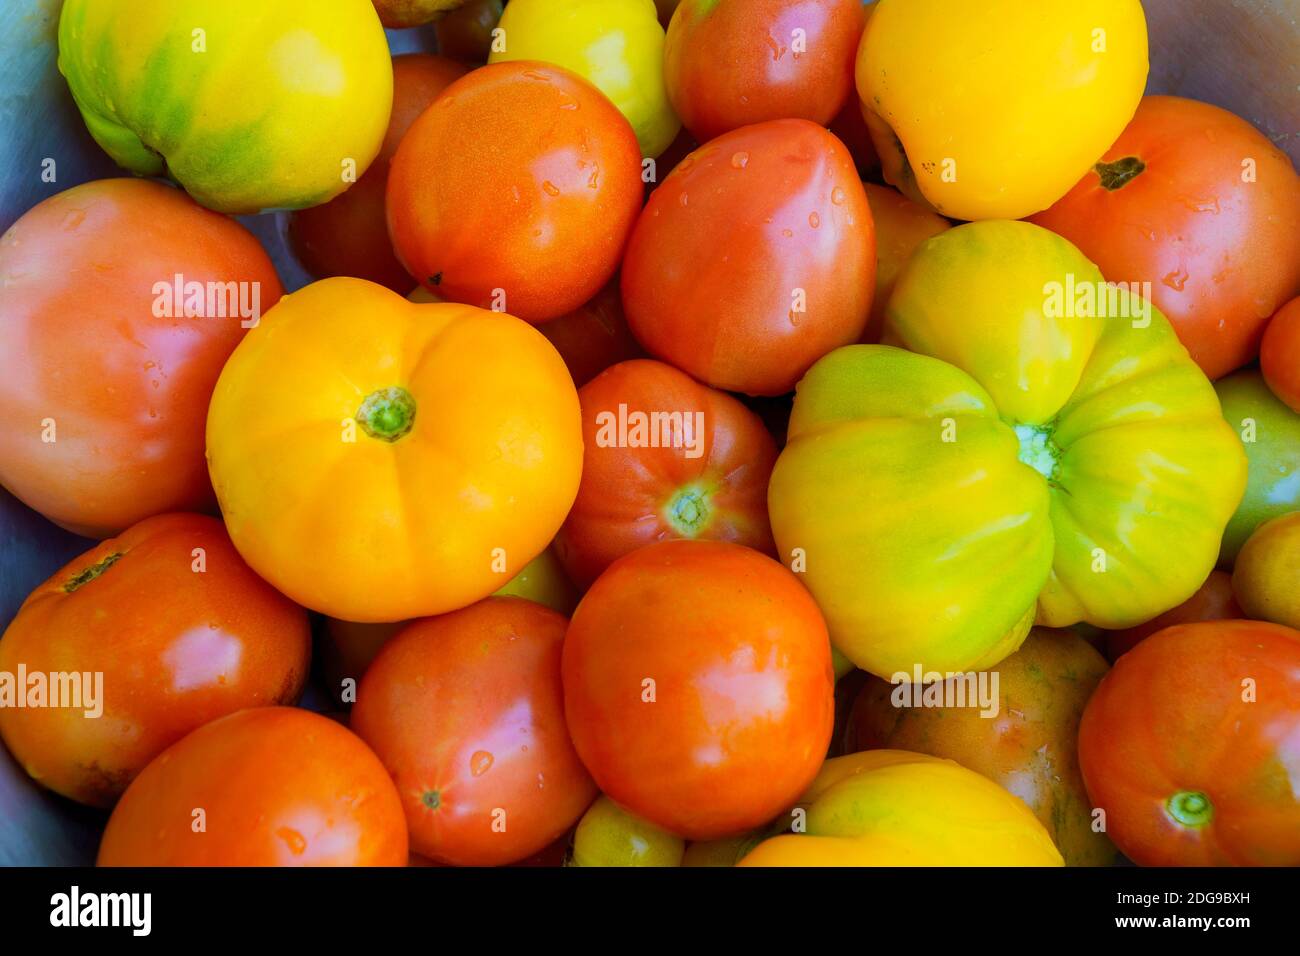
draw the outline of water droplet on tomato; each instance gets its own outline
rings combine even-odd
[[[548,180],[543,182],[542,187],[547,194],[554,197],[560,195],[560,189]]]
[[[835,187],[832,192],[831,199],[832,203],[837,206],[843,205],[847,199],[847,195],[844,189],[840,187]]]
[[[477,777],[481,776],[489,770],[493,763],[494,759],[493,755],[485,751],[476,751],[472,756],[470,762],[470,768],[472,776]]]
[[[811,228],[819,228],[820,224],[820,218],[817,212],[813,211],[809,215],[808,221]]]
[[[732,155],[731,160],[732,167],[738,169],[742,169],[746,167],[749,160],[749,154],[744,151],[738,151]]]

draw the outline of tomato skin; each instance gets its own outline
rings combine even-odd
[[[390,29],[402,29],[420,26],[458,9],[466,5],[467,0],[372,0],[383,26]]]
[[[1290,784],[1300,755],[1300,632],[1277,625],[1253,621],[1216,621],[1173,626],[1146,639],[1117,661],[1088,703],[1080,726],[1079,758],[1088,793],[1107,816],[1107,832],[1126,856],[1142,866],[1300,865],[1300,799]],[[1256,692],[1247,697],[1247,678]]]
[[[614,274],[642,201],[641,158],[634,131],[614,105],[584,79],[555,65],[521,61],[488,65],[451,84],[412,125],[391,163],[387,199],[388,225],[398,257],[409,272],[443,298],[487,308],[496,306],[536,324],[557,317],[588,303]],[[553,118],[540,125],[541,114]]]
[[[862,339],[866,343],[879,342],[884,331],[886,310],[896,282],[912,255],[923,242],[951,228],[949,221],[907,198],[892,188],[865,182],[865,189],[875,228],[877,258],[876,281],[870,318]]]
[[[381,763],[356,735],[334,720],[297,708],[263,707],[240,711],[202,726],[163,752],[131,784],[111,815],[98,852],[98,866],[404,866],[408,858],[407,832],[399,797]],[[203,809],[206,831],[195,832],[195,808]]]
[[[470,0],[462,6],[437,20],[434,25],[438,52],[443,56],[477,66],[486,62],[490,51],[493,31],[497,28],[503,11],[503,0]]]
[[[869,316],[875,272],[875,233],[865,193],[847,150],[832,134],[806,120],[775,120],[728,132],[683,159],[652,193],[629,242],[622,272],[622,295],[629,326],[648,352],[717,388],[759,395],[778,395],[789,391],[810,365],[828,351],[860,338]]]
[[[673,367],[651,360],[635,360],[612,366],[579,391],[584,433],[583,476],[575,503],[556,538],[555,549],[571,578],[581,587],[588,587],[616,558],[656,541],[680,537],[730,541],[770,554],[775,551],[766,509],[766,489],[778,450],[761,419],[733,397],[700,384]],[[683,418],[682,447],[619,447],[618,423],[625,407],[631,439],[631,416],[679,412]],[[696,421],[703,421],[703,431],[696,431]]]
[[[33,207],[0,238],[0,272],[7,276],[2,295],[6,332],[0,344],[0,400],[7,410],[0,428],[0,482],[25,503],[62,527],[88,537],[106,538],[152,515],[168,511],[212,509],[214,502],[203,459],[201,423],[222,365],[245,334],[241,317],[184,317],[184,301],[174,303],[174,317],[155,317],[159,282],[170,285],[178,273],[187,282],[243,282],[250,308],[256,292],[261,311],[270,310],[283,292],[274,267],[254,236],[236,222],[200,207],[181,191],[161,184],[136,179],[107,179],[76,186]],[[42,440],[46,422],[52,423],[54,442]]]
[[[288,234],[294,250],[304,267],[316,277],[351,276],[376,282],[404,295],[418,284],[397,259],[388,234],[385,206],[389,164],[406,130],[443,89],[468,71],[464,65],[440,56],[418,53],[393,57],[393,106],[384,140],[374,162],[353,186],[329,202],[292,213],[288,220]]]
[[[761,826],[790,805],[816,774],[831,737],[834,703],[829,643],[820,611],[794,575],[760,553],[726,542],[675,540],[649,545],[618,560],[598,579],[578,606],[563,646],[564,709],[576,749],[603,792],[631,812],[679,836],[696,840],[732,835]],[[654,703],[645,703],[646,679],[654,680]]]
[[[1112,663],[1150,635],[1177,624],[1236,619],[1245,617],[1234,596],[1231,575],[1223,571],[1213,570],[1202,585],[1187,601],[1147,622],[1128,629],[1104,632],[1107,657]]]
[[[501,865],[521,860],[543,849],[574,824],[598,794],[575,752],[565,725],[559,662],[567,621],[562,615],[524,599],[494,597],[453,613],[412,623],[385,645],[362,679],[352,713],[352,728],[375,750],[395,780],[409,824],[412,850],[437,861],[466,866]],[[504,832],[494,828],[500,810],[506,812]]]
[[[684,842],[681,838],[627,812],[605,796],[600,796],[584,814],[575,831],[571,866],[668,867],[681,865],[685,849]]]
[[[668,94],[683,123],[701,143],[739,127],[770,120],[799,117],[826,127],[850,99],[856,50],[865,20],[861,0],[683,0],[670,20],[664,57]],[[805,52],[794,52],[794,31],[804,30]]]
[[[1269,317],[1300,290],[1300,181],[1288,157],[1248,122],[1215,106],[1177,97],[1148,96],[1117,142],[1066,196],[1031,220],[1068,238],[1099,266],[1107,281],[1150,282],[1152,300],[1169,319],[1192,356],[1212,380],[1254,360]],[[1146,167],[1126,182],[1110,165],[1136,158]],[[1256,180],[1244,182],[1243,157],[1256,161]]]
[[[644,356],[644,351],[630,331],[623,310],[619,282],[617,276],[589,302],[576,310],[537,327],[563,358],[577,387],[583,386],[609,367],[623,361]]]
[[[1261,344],[1260,360],[1262,374],[1269,387],[1278,398],[1295,412],[1300,413],[1300,298],[1296,298],[1281,308],[1270,321]]]
[[[1244,617],[1300,628],[1300,511],[1294,511],[1269,521],[1259,527],[1246,542],[1236,560],[1231,581],[1232,589],[1245,613]]]

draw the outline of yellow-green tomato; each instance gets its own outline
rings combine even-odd
[[[59,23],[59,66],[92,136],[119,165],[140,175],[170,175],[204,206],[226,213],[251,213],[274,208],[301,208],[322,203],[342,192],[364,172],[380,149],[392,103],[392,69],[386,38],[370,0],[125,0],[66,0]]]
[[[681,865],[685,847],[683,839],[624,810],[606,796],[601,796],[587,811],[578,824],[574,839],[572,865],[602,867],[672,867]]]
[[[1258,527],[1242,548],[1237,558],[1232,577],[1232,586],[1235,598],[1247,617],[1300,629],[1300,511],[1294,511],[1273,519]]]
[[[664,28],[660,25],[653,0],[510,0],[499,23],[502,34],[489,57],[489,63],[514,60],[538,60],[562,66],[589,80],[611,99],[633,126],[644,157],[658,157],[672,143],[681,126],[668,101],[663,71]]]
[[[1242,448],[1222,416],[1215,391],[1156,309],[1103,283],[1099,270],[1067,241],[1030,223],[989,221],[959,227],[922,243],[899,279],[887,311],[888,337],[906,347],[851,345],[824,356],[799,384],[785,447],[769,485],[769,511],[780,552],[817,598],[837,647],[858,666],[884,678],[989,668],[1018,647],[1033,622],[1060,627],[1081,621],[1117,629],[1145,621],[1189,598],[1213,568],[1224,527],[1242,495],[1246,476]]]

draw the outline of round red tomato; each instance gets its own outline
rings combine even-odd
[[[1300,867],[1300,795],[1294,782],[1300,761],[1300,632],[1279,625],[1239,620],[1176,625],[1151,636],[1118,659],[1089,701],[1080,725],[1079,760],[1087,790],[1096,807],[1104,810],[1108,835],[1132,861],[1147,866],[1271,865]]]
[[[1271,391],[1292,410],[1300,414],[1300,298],[1295,298],[1283,307],[1270,321],[1261,346],[1261,371]]]
[[[43,201],[25,214],[0,239],[5,330],[0,342],[0,485],[60,526],[89,537],[108,537],[155,513],[215,508],[204,455],[204,429],[209,400],[221,368],[247,329],[281,297],[282,289],[272,263],[255,238],[232,218],[204,209],[176,188],[140,179],[110,179],[80,185]]]
[[[569,71],[549,64],[522,61],[493,64],[476,70],[449,86],[409,129],[391,163],[387,199],[388,225],[399,259],[410,273],[445,299],[506,312],[535,323],[558,317],[587,303],[614,274],[643,197],[640,151],[634,131],[616,107],[596,88]]]
[[[1300,181],[1288,157],[1245,120],[1209,104],[1167,96],[1146,96],[1126,130],[1091,172],[1059,202],[1031,219],[1072,241],[1099,267],[1107,280],[1150,284],[1150,299],[1170,320],[1185,347],[1210,378],[1220,377],[1256,358],[1266,323],[1281,304],[1300,292]]]
[[[828,126],[852,96],[855,58],[865,21],[862,0],[681,0],[667,30],[664,58],[665,78],[672,107],[700,143],[739,127],[773,119],[800,118]]]
[[[357,736],[333,720],[298,708],[266,707],[240,711],[203,726],[164,751],[132,783],[111,815],[97,855],[99,866],[162,867],[189,866],[404,866],[408,859],[407,833],[400,800],[382,764]]]
[[[493,597],[452,613],[414,622],[385,644],[360,681],[351,726],[375,750],[395,780],[409,824],[412,850],[437,862],[481,867],[512,863],[537,853],[573,825],[596,796],[596,789],[573,748],[565,722],[560,679],[561,650],[568,620],[548,608],[523,599]]]
[[[397,259],[388,234],[385,203],[389,164],[406,130],[443,89],[468,71],[465,65],[440,56],[418,53],[393,57],[393,104],[388,127],[379,155],[356,183],[332,201],[292,213],[288,221],[288,233],[295,252],[306,269],[317,277],[350,276],[367,279],[405,295],[418,284]]]
[[[626,809],[675,834],[693,840],[712,839],[756,828],[791,806],[815,776],[828,749],[834,716],[834,682],[828,633],[820,611],[794,574],[772,559],[730,542],[674,540],[643,547],[613,563],[579,603],[563,647],[564,705],[576,749],[603,792]]]
[[[763,396],[789,392],[802,375],[821,355],[860,338],[869,316],[876,268],[874,225],[864,190],[847,149],[827,130],[804,120],[775,120],[726,133],[684,158],[651,195],[629,242],[622,273],[623,302],[630,328],[650,353],[716,387]]]
[[[642,356],[644,352],[628,328],[622,305],[619,284],[616,277],[600,291],[594,299],[576,310],[539,326],[539,330],[552,344],[564,360],[576,385],[581,387],[610,366],[622,361]]]
[[[1114,631],[1103,631],[1107,656],[1113,662],[1150,635],[1174,625],[1207,621],[1236,619],[1244,616],[1234,597],[1230,574],[1216,569],[1187,601],[1147,622],[1129,629]]]
[[[767,486],[778,449],[760,418],[731,396],[700,384],[673,367],[651,360],[634,360],[610,367],[580,390],[585,448],[582,479],[575,503],[555,541],[556,550],[572,581],[585,588],[617,558],[646,545],[669,538],[697,538],[731,541],[769,553],[775,550],[766,505]]]

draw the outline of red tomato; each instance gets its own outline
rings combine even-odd
[[[1249,621],[1221,621],[1179,625],[1154,634],[1117,660],[1088,703],[1080,726],[1079,759],[1087,790],[1095,805],[1105,811],[1108,835],[1131,860],[1145,866],[1267,865],[1300,867],[1300,794],[1296,786],[1296,769],[1300,764],[1300,632],[1278,625]]]
[[[681,0],[667,31],[664,60],[666,84],[672,107],[700,143],[739,127],[774,119],[802,118],[824,126],[832,121],[851,98],[856,52],[865,24],[862,0]]]
[[[196,514],[171,514],[149,518],[73,560],[32,593],[0,639],[0,673],[16,673],[21,664],[30,673],[73,672],[102,675],[97,718],[85,718],[87,707],[18,709],[0,705],[0,733],[13,756],[43,785],[83,803],[110,807],[133,778],[160,752],[192,730],[220,716],[243,708],[296,702],[308,674],[311,646],[307,614],[255,575],[239,557],[219,520]]]
[[[205,725],[179,741],[150,763],[129,787],[110,818],[99,849],[99,866],[404,866],[408,858],[407,833],[400,800],[381,763],[356,735],[331,719],[296,708],[268,707],[240,711]]]
[[[388,223],[398,256],[410,273],[446,299],[506,312],[536,323],[563,315],[587,303],[614,274],[643,197],[640,151],[634,132],[619,110],[596,88],[569,71],[549,64],[522,61],[493,64],[476,70],[454,83],[412,124],[391,165],[387,201]]]
[[[406,130],[445,87],[468,71],[463,64],[438,56],[419,53],[393,57],[393,104],[388,128],[379,154],[361,178],[345,192],[329,202],[290,214],[287,229],[294,250],[306,269],[317,277],[352,276],[367,279],[405,295],[418,284],[396,258],[387,230],[385,202],[389,165]]]
[[[830,132],[805,120],[778,120],[747,127],[720,136],[683,160],[651,195],[629,242],[622,274],[623,302],[630,328],[649,352],[715,387],[761,395],[789,392],[805,371],[823,354],[860,338],[870,312],[876,264],[874,227],[866,196],[848,152]]]
[[[234,220],[201,207],[181,191],[146,179],[111,179],[83,184],[51,197],[27,212],[0,239],[4,332],[0,345],[0,484],[55,523],[85,536],[108,537],[151,515],[178,510],[205,510],[216,507],[204,457],[204,428],[209,400],[221,368],[250,323],[276,303],[283,291],[273,265],[254,237]],[[187,290],[177,302],[172,294],[178,277],[202,290],[201,316],[185,317]],[[208,284],[222,282],[220,299]]]
[[[563,647],[564,704],[574,745],[602,791],[627,810],[677,835],[694,840],[712,839],[756,828],[791,806],[816,774],[828,749],[834,716],[834,685],[828,633],[820,611],[794,574],[772,559],[725,541],[664,541],[633,552],[610,565],[579,604]]]
[[[584,589],[617,558],[648,544],[670,538],[698,538],[731,541],[769,553],[775,550],[766,507],[767,486],[778,449],[760,418],[733,397],[702,385],[668,365],[650,360],[634,360],[611,367],[580,390],[585,448],[582,479],[575,504],[556,539],[555,549],[571,579]]]
[[[539,330],[552,344],[564,360],[576,385],[580,387],[610,366],[622,361],[639,357],[645,354],[629,329],[624,315],[619,284],[616,277],[593,299],[579,309],[539,326]]]
[[[1069,239],[1099,266],[1107,281],[1151,282],[1151,300],[1170,320],[1184,345],[1210,378],[1218,378],[1256,358],[1267,319],[1300,289],[1300,181],[1287,156],[1245,120],[1209,104],[1167,96],[1146,96],[1127,129],[1096,166],[1061,201],[1030,219]]]
[[[1184,603],[1143,624],[1125,630],[1100,632],[1105,635],[1107,657],[1113,662],[1152,634],[1174,625],[1210,621],[1235,619],[1245,617],[1234,598],[1230,573],[1216,570],[1212,572],[1199,589]]]
[[[1264,378],[1270,389],[1280,400],[1293,410],[1300,413],[1300,298],[1296,298],[1283,307],[1270,321],[1261,346],[1261,368]]]
[[[493,597],[456,612],[414,622],[385,644],[363,677],[352,713],[352,728],[375,749],[396,782],[410,829],[412,851],[440,862],[477,867],[517,862],[539,852],[575,823],[597,792],[573,748],[564,719],[559,663],[567,622],[563,615],[527,600]]]

